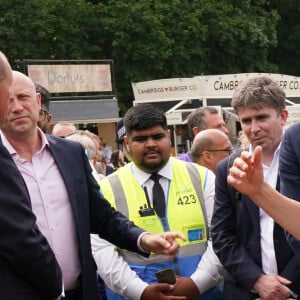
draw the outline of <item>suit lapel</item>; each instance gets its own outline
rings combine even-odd
[[[242,201],[244,201],[246,207],[254,230],[254,232],[256,232],[260,233],[260,221],[259,208],[250,198],[246,196],[241,196],[243,197]]]
[[[22,175],[15,164],[13,159],[7,149],[3,145],[2,140],[0,135],[0,165],[1,171],[7,174],[6,177],[9,173],[9,176],[11,176],[11,180],[14,180],[19,187],[24,193],[25,199],[28,205],[32,208],[31,203],[30,196],[25,182]]]
[[[260,234],[260,216],[259,207],[248,197],[244,195],[242,195],[242,200],[247,208],[253,227],[255,231],[253,232],[259,232]],[[278,177],[276,187],[277,190],[279,190],[280,184],[279,175]]]
[[[281,273],[281,271],[285,266],[285,258],[284,254],[286,253],[288,248],[290,247],[286,239],[285,232],[282,227],[280,227],[275,221],[274,223],[273,239],[274,241],[275,255],[277,263],[277,265],[279,273]],[[278,174],[278,176],[276,186],[276,190],[280,192],[280,178]]]
[[[73,179],[73,171],[74,173],[73,167],[70,163],[74,157],[70,158],[70,153],[68,153],[68,149],[65,149],[63,143],[58,143],[52,136],[47,136],[48,142],[49,140],[50,150],[52,155],[60,172],[66,188],[72,208],[73,214],[75,218],[75,221],[78,225],[78,209],[76,203],[76,198],[75,191],[74,187],[75,183]]]
[[[285,259],[284,255],[288,247],[289,247],[286,240],[284,231],[279,225],[274,222],[274,228],[273,235],[275,251],[275,254],[279,271],[283,269],[285,265]],[[253,229],[253,231],[257,233],[257,236],[260,244],[260,215],[259,208],[249,197],[245,196],[243,196],[243,200],[246,206],[252,223]],[[276,187],[278,191],[280,186],[280,181],[278,176]]]

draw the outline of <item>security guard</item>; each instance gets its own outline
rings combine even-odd
[[[118,299],[163,299],[164,293],[174,297],[169,299],[184,299],[177,296],[184,296],[195,299],[221,299],[221,290],[219,285],[222,280],[222,273],[223,269],[213,251],[209,240],[209,230],[213,207],[214,187],[214,176],[212,172],[205,168],[198,165],[181,161],[170,157],[170,136],[164,114],[152,105],[146,104],[140,104],[133,107],[125,114],[124,121],[127,135],[125,141],[133,161],[100,182],[102,192],[111,203],[115,207],[137,225],[152,233],[159,233],[170,230],[183,232],[186,237],[186,241],[179,241],[181,246],[178,254],[173,260],[161,255],[152,255],[148,258],[121,249],[117,250],[105,241],[92,237],[93,254],[101,276],[110,289],[106,292],[109,300]],[[178,276],[174,287],[157,284],[155,273],[165,268],[172,268]]]

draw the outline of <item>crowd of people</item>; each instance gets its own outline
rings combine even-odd
[[[92,256],[90,233],[96,233],[119,247],[140,253],[146,257],[152,252],[173,256],[178,250],[178,239],[185,239],[181,233],[171,232],[152,234],[135,225],[123,215],[114,209],[99,190],[99,185],[93,176],[89,161],[84,148],[79,143],[62,138],[44,134],[37,124],[40,118],[41,96],[31,79],[22,73],[12,70],[4,54],[0,52],[0,94],[1,112],[0,116],[1,186],[0,202],[2,207],[0,216],[1,232],[0,252],[1,266],[0,270],[1,282],[0,291],[2,299],[36,299],[99,300],[99,291],[94,260]]]
[[[299,218],[300,155],[297,147],[300,143],[298,123],[285,131],[287,116],[284,90],[269,77],[262,76],[251,78],[242,83],[233,93],[231,104],[238,116],[242,128],[239,149],[233,147],[222,114],[215,107],[200,107],[190,114],[187,122],[192,145],[190,151],[176,158],[171,155],[171,138],[165,114],[151,104],[139,104],[129,109],[116,127],[118,149],[112,151],[108,161],[102,140],[98,135],[87,130],[79,130],[75,124],[63,121],[52,125],[52,116],[49,110],[51,95],[44,87],[36,84],[25,74],[12,70],[6,56],[0,51],[0,183],[1,187],[0,240],[0,292],[3,299],[50,300],[60,299],[71,300],[170,300],[295,299],[300,295]],[[175,282],[161,281],[157,274],[165,271],[175,273]]]

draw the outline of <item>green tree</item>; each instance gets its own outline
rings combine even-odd
[[[114,59],[117,94],[122,112],[132,104],[131,82],[173,77],[189,77],[202,74],[214,74],[242,72],[274,72],[278,70],[275,59],[270,60],[270,54],[277,45],[277,34],[276,27],[280,19],[275,7],[266,0],[218,0],[138,0],[134,1],[114,0],[26,0],[0,0],[1,15],[0,20],[0,38],[1,48],[8,56],[14,67],[19,67],[19,60],[24,58],[47,59]]]
[[[299,21],[300,17],[300,7],[298,1],[288,0],[273,0],[272,3],[273,7],[278,10],[280,17],[280,21],[277,28],[278,45],[271,53],[271,58],[278,67],[280,73],[298,76],[300,75],[300,50],[299,52],[300,44],[300,25]]]
[[[70,59],[93,58],[101,51],[100,46],[93,43],[99,10],[99,6],[95,6],[83,0],[33,0],[25,1],[19,0],[9,1],[1,0],[0,5],[1,12],[5,12],[0,18],[0,41],[2,50],[7,53],[14,67],[18,67],[20,59]]]
[[[194,0],[196,1],[180,0],[158,1],[141,0],[127,3],[121,0],[111,0],[105,5],[102,12],[101,27],[103,31],[101,45],[106,57],[110,56],[115,60],[117,85],[119,96],[128,108],[131,104],[132,95],[129,82],[172,77],[188,77],[201,74],[211,74],[239,72],[251,72],[256,71],[273,72],[277,70],[275,65],[268,61],[270,50],[277,45],[276,28],[279,18],[277,12],[269,7],[267,1],[251,1],[247,0],[235,1],[222,0],[214,1]]]

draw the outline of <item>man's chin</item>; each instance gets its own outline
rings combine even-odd
[[[259,140],[261,141],[257,141],[250,144],[252,144],[254,150],[257,146],[261,146],[263,150],[266,146],[266,145],[263,140]]]
[[[8,128],[4,128],[2,129],[5,134],[5,131],[8,135],[15,136],[23,135],[24,133],[28,131],[28,130],[27,126],[15,126],[17,127]]]
[[[148,170],[148,172],[152,173],[155,172],[159,171],[163,166],[164,165],[162,161],[160,159],[159,163],[158,161],[150,161],[144,162],[143,167],[144,165],[144,168]]]

